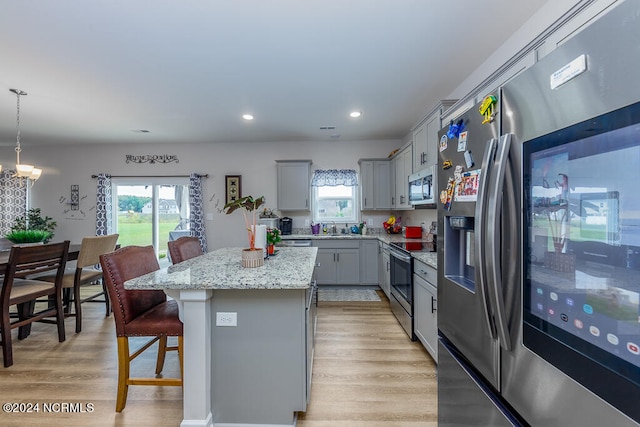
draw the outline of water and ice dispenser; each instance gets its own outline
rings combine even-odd
[[[454,216],[444,216],[444,277],[473,292],[475,291],[475,258],[474,249],[475,245],[474,238],[474,217]]]

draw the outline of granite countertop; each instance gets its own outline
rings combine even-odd
[[[222,248],[172,266],[126,281],[125,289],[171,289],[175,290],[194,289],[307,289],[311,284],[317,252],[317,247],[299,247],[293,248],[279,247],[278,254],[265,260],[264,266],[253,268],[242,268],[241,263],[241,254],[242,248]]]
[[[415,252],[411,254],[413,258],[422,262],[435,269],[437,269],[437,252]]]

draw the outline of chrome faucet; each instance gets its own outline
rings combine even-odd
[[[335,235],[337,234],[337,228],[334,220],[333,222],[332,220],[330,230],[330,234]]]

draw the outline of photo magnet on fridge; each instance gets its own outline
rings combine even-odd
[[[468,131],[464,131],[459,134],[457,149],[458,152],[462,152],[466,150],[468,134]]]

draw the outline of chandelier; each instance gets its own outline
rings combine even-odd
[[[32,180],[35,182],[41,175],[43,169],[37,168],[33,165],[25,164],[20,163],[21,144],[20,143],[20,97],[28,94],[20,89],[8,89],[17,96],[17,123],[16,127],[17,131],[16,144],[16,171],[14,176],[27,178]]]

